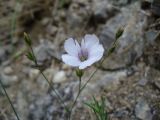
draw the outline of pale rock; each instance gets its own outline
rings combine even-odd
[[[120,83],[120,81],[121,79],[126,77],[127,76],[126,71],[127,70],[122,70],[124,71],[121,71],[109,74],[108,73],[101,78],[101,79],[96,81],[93,85],[93,83],[88,83],[86,87],[83,91],[82,96],[86,96],[98,93],[103,89],[107,90],[108,91],[113,91],[117,89]]]
[[[13,73],[13,69],[9,66],[8,66],[4,68],[4,73],[8,75]]]
[[[100,80],[97,82],[97,86],[99,86],[96,88],[104,88],[106,90],[110,90],[108,91],[112,90],[110,91],[115,90],[117,89],[119,84],[120,84],[120,80],[125,77],[127,76],[126,71],[127,70],[122,70],[124,71],[114,72],[116,73],[107,74]]]
[[[132,64],[134,63],[136,59],[142,55],[145,42],[145,41],[146,40],[142,39],[144,34],[143,29],[146,24],[147,18],[145,15],[139,12],[139,4],[140,3],[136,2],[135,3],[131,5],[121,9],[121,13],[115,16],[108,20],[100,33],[99,38],[101,43],[102,43],[106,50],[106,54],[105,52],[106,55],[109,47],[110,48],[112,46],[114,39],[115,34],[118,28],[123,27],[125,27],[124,33],[123,34],[117,43],[117,47],[113,54],[108,57],[103,63],[103,67],[113,69],[117,68],[121,68],[127,65]],[[129,14],[132,13],[134,14]]]
[[[135,110],[136,117],[142,120],[152,120],[152,115],[151,110],[148,104],[144,99],[140,99],[136,105]]]
[[[44,73],[46,77],[47,75],[48,80],[52,80],[54,73],[55,75],[56,70],[52,68],[49,68],[45,70]]]
[[[55,35],[58,30],[59,29],[55,26],[53,26],[49,25],[47,28],[47,32],[52,35]]]
[[[140,79],[142,80],[138,81],[138,85],[143,86],[145,86],[147,84],[148,80],[144,79]]]
[[[18,81],[18,77],[15,75],[13,75],[9,76],[3,73],[0,74],[0,78],[2,81],[4,86],[11,86],[9,85],[13,84]]]
[[[31,69],[29,72],[29,76],[31,79],[35,79],[39,74],[40,73],[38,69]]]
[[[67,78],[66,77],[66,73],[64,71],[60,71],[57,73],[56,74],[53,78],[53,82],[56,83],[60,83],[65,82]]]
[[[48,24],[50,19],[48,18],[44,18],[44,20],[43,18],[41,22],[42,24],[43,25],[47,25]]]
[[[63,68],[65,70],[70,68],[70,66],[66,64],[63,64],[62,66],[62,70]]]

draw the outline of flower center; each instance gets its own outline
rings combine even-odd
[[[87,60],[88,58],[88,54],[87,50],[81,50],[78,55],[80,60],[83,61]]]

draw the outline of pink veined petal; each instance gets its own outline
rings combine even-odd
[[[62,55],[62,60],[65,64],[70,65],[75,67],[79,66],[81,62],[80,61],[77,57],[71,56],[67,54],[63,54],[65,55]]]
[[[86,36],[85,34],[84,41],[85,47],[88,48],[92,47],[94,45],[99,44],[99,40],[96,35],[92,34],[93,35],[88,34]],[[83,41],[83,40],[82,39],[82,41]],[[81,44],[82,46],[82,43]]]
[[[80,69],[84,69],[89,66],[96,62],[97,61],[96,58],[93,58],[89,59],[80,63],[79,68]]]
[[[86,49],[85,42],[84,38],[83,40],[82,38],[81,45],[81,49]]]
[[[64,44],[64,48],[67,53],[72,56],[76,56],[74,57],[78,56],[78,52],[80,51],[80,47],[79,43],[75,40],[72,39],[74,38],[70,38],[66,40]]]
[[[91,58],[95,58],[97,61],[101,59],[104,53],[104,49],[102,45],[100,44],[96,45],[95,45],[91,47],[88,51],[89,57],[88,55],[89,59]]]

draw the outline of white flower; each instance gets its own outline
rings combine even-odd
[[[79,67],[79,69],[83,69],[91,65],[101,59],[103,55],[104,51],[104,50],[103,46],[99,43],[99,39],[94,34],[92,35],[87,34],[87,36],[86,34],[83,40],[82,38],[81,45],[76,41],[78,40],[75,40],[72,38],[67,39],[64,44],[64,48],[67,53],[68,54],[63,54],[62,57],[63,62],[67,64],[75,67]]]

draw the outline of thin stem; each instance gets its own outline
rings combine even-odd
[[[11,38],[10,38],[12,42],[16,28],[16,24],[17,12],[16,8],[20,1],[21,0],[16,0],[16,4],[14,8],[15,11],[12,16],[11,23],[11,33],[10,31]]]
[[[6,90],[5,91],[5,87],[4,87],[2,82],[0,78],[0,82],[1,86],[2,87],[5,94],[14,112],[17,118],[17,120],[21,120],[20,119],[15,109],[9,96]]]
[[[32,46],[30,46],[31,51],[34,57],[34,61],[36,66],[38,67],[38,65],[36,57],[33,50]]]
[[[78,97],[80,96],[81,90],[81,77],[79,77],[79,89],[76,97],[71,107],[69,116],[69,120],[70,120],[71,114],[73,109],[77,102]]]
[[[57,97],[60,104],[62,104],[65,110],[69,113],[69,110],[66,106],[63,100],[59,94],[56,90],[52,85],[53,84],[52,81],[50,82],[42,71],[41,69],[40,72],[47,82],[52,90],[53,90]],[[33,48],[30,46],[31,51],[34,57],[34,61],[36,66],[38,66],[38,61],[37,63],[36,57],[34,53]]]
[[[98,70],[98,66],[93,73],[91,75],[84,85],[81,87],[80,91],[84,91],[83,90],[91,79],[92,79],[95,74]],[[109,55],[108,53],[105,58],[101,61],[101,62],[100,64],[101,66],[104,61]]]
[[[92,78],[98,70],[98,68],[96,68],[96,70],[92,73],[90,77],[82,87],[81,87],[80,91],[84,91],[83,90],[86,86],[88,83]]]
[[[49,85],[56,95],[58,99],[60,104],[62,104],[65,110],[69,113],[69,111],[65,104],[64,103],[64,102],[59,94],[56,90],[51,84],[51,83],[47,78],[42,71],[40,71],[42,75],[45,79]]]
[[[74,102],[71,108],[71,110],[72,110],[76,103],[81,91],[81,77],[79,77],[79,88],[78,93]]]

